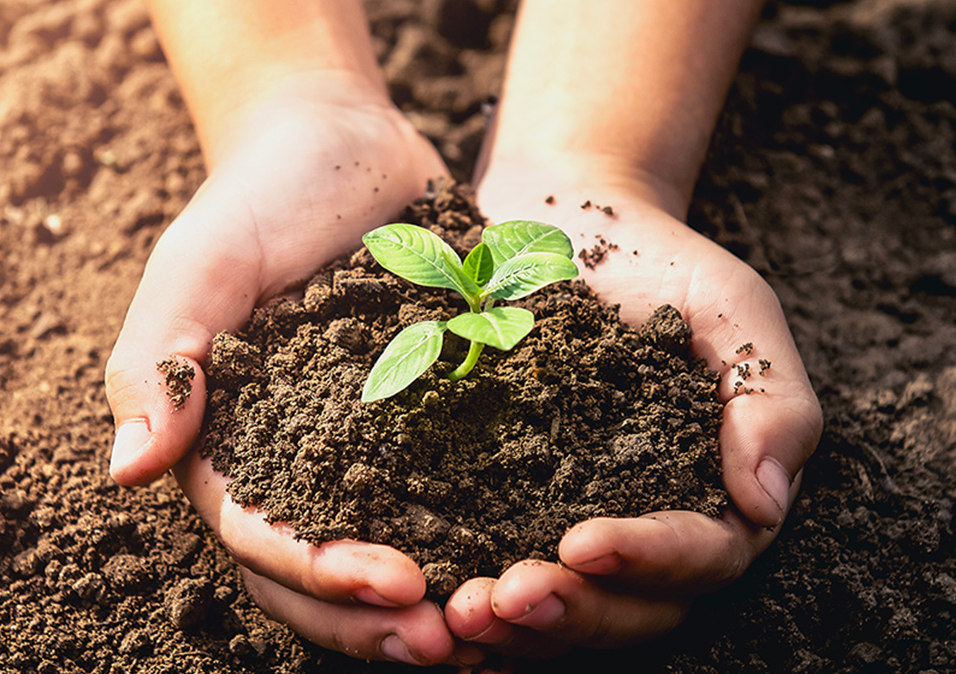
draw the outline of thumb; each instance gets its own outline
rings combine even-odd
[[[720,322],[721,327],[708,336],[715,349],[706,355],[711,363],[718,362],[721,374],[720,395],[725,404],[723,422],[719,437],[725,486],[743,517],[760,526],[775,527],[783,520],[795,495],[803,465],[815,449],[822,431],[822,413],[776,296],[766,287],[760,286],[751,293],[744,314]]]
[[[217,331],[237,328],[250,315],[258,292],[258,260],[242,255],[241,250],[257,250],[256,246],[234,245],[243,235],[232,231],[229,239],[215,236],[215,228],[203,226],[210,218],[200,218],[201,206],[190,206],[163,234],[152,253],[106,367],[106,395],[112,411],[116,430],[110,465],[111,476],[122,485],[144,485],[160,477],[188,450],[200,431],[205,403],[205,379],[201,367]],[[172,358],[180,372],[193,372],[189,397],[174,399],[158,364]]]
[[[784,519],[796,492],[803,465],[818,443],[821,431],[820,410],[815,398],[784,392],[772,392],[769,387],[766,393],[749,395],[739,394],[727,403],[720,439],[725,484],[735,504],[745,518],[759,525],[773,528]]]

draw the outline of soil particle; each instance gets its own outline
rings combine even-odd
[[[157,369],[163,375],[167,395],[174,408],[179,409],[183,408],[191,393],[192,387],[192,381],[195,376],[195,369],[185,360],[181,361],[174,357],[170,357],[157,363]]]
[[[594,516],[630,516],[665,508],[695,509],[715,517],[728,503],[721,481],[716,441],[722,410],[716,394],[718,377],[689,351],[690,329],[673,307],[661,307],[638,332],[621,323],[614,308],[600,305],[582,283],[559,283],[516,303],[532,311],[538,320],[532,334],[510,352],[489,351],[469,377],[454,385],[443,377],[464,354],[464,340],[449,339],[437,366],[394,398],[364,406],[357,399],[372,362],[399,328],[423,318],[446,320],[462,309],[447,292],[416,287],[381,271],[369,256],[357,254],[319,275],[308,287],[328,288],[328,274],[334,279],[328,297],[319,303],[308,288],[302,302],[283,301],[258,312],[244,331],[215,339],[209,370],[209,402],[203,446],[217,468],[231,476],[230,493],[239,504],[259,506],[272,521],[288,521],[302,537],[316,544],[345,536],[394,545],[428,569],[430,595],[443,598],[464,579],[476,575],[495,575],[522,558],[556,559],[556,544],[570,525]],[[416,213],[458,248],[482,222],[466,189],[436,182],[431,197],[406,210],[406,222]],[[322,305],[322,318],[308,308]]]
[[[212,584],[206,578],[184,578],[168,590],[165,595],[164,606],[167,618],[176,629],[183,629],[201,622],[205,617],[211,603],[213,592]]]
[[[729,588],[699,598],[681,628],[649,645],[603,651],[574,649],[556,659],[513,662],[514,672],[633,671],[722,674],[956,672],[956,533],[953,515],[956,502],[956,263],[956,107],[956,4],[948,0],[769,0],[732,88],[691,201],[688,224],[754,267],[776,291],[826,416],[823,441],[805,467],[802,488],[776,541]],[[107,455],[114,431],[101,380],[106,361],[157,237],[206,179],[202,154],[176,82],[159,56],[142,0],[0,1],[0,167],[0,315],[0,671],[13,673],[276,674],[394,672],[396,664],[360,661],[319,648],[263,614],[247,595],[235,563],[168,476],[143,489],[120,488],[109,479]],[[388,77],[392,98],[436,147],[459,180],[472,176],[484,129],[483,102],[500,91],[515,0],[366,0],[377,55],[386,66],[409,43],[418,45],[412,61]],[[184,578],[215,578],[214,599],[203,621],[186,630],[176,629],[165,615],[165,594]],[[103,567],[118,554],[150,560],[151,575],[133,594],[112,589]],[[304,309],[327,321],[341,317],[330,277]],[[538,383],[551,387],[561,374],[549,354],[528,366]],[[461,547],[486,545],[480,533],[453,524],[446,536]],[[552,411],[546,414],[552,446],[577,422]],[[449,41],[465,35],[479,25],[491,49],[462,49]],[[464,15],[459,29],[439,31],[431,11]],[[454,6],[467,3],[485,12],[476,23]],[[445,487],[425,482],[423,493],[443,494]],[[409,444],[386,445],[384,458]],[[56,319],[31,331],[43,314]],[[59,215],[64,235],[49,227]]]
[[[129,655],[143,655],[149,650],[152,644],[146,629],[134,629],[125,634],[120,643],[118,650],[120,654]]]
[[[598,242],[590,249],[581,249],[578,254],[578,258],[582,261],[586,268],[593,270],[604,260],[610,251],[615,251],[619,249],[619,245],[607,241],[604,237],[598,236]]]
[[[111,558],[103,568],[104,575],[113,590],[124,593],[133,593],[142,588],[150,578],[150,569],[146,560],[138,556],[127,554],[119,554]]]
[[[98,602],[102,597],[105,589],[103,577],[99,574],[93,573],[87,573],[73,583],[70,588],[79,599],[91,602]]]

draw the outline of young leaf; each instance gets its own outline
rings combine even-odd
[[[399,223],[382,226],[365,234],[361,239],[376,260],[387,270],[422,286],[450,288],[457,291],[467,298],[477,295],[479,290],[473,281],[463,273],[459,257],[451,247],[439,237],[425,228],[409,224]]]
[[[508,300],[519,299],[545,286],[558,281],[575,278],[578,274],[578,270],[574,262],[560,254],[544,252],[536,252],[523,254],[505,261],[499,266],[495,268],[493,276],[483,290],[483,295],[497,299]]]
[[[399,333],[387,346],[373,367],[363,389],[361,400],[367,402],[388,398],[404,389],[427,370],[437,359],[441,352],[443,335],[447,327],[447,322],[425,321],[410,325]]]
[[[494,268],[494,264],[490,250],[484,243],[478,243],[470,252],[466,257],[462,265],[464,273],[479,286],[483,286],[491,278]]]
[[[509,350],[528,334],[534,325],[534,317],[531,311],[516,307],[495,307],[482,313],[466,313],[459,315],[448,321],[448,329],[455,334],[466,339],[491,346],[503,350]]]
[[[485,229],[482,234],[482,242],[486,244],[491,251],[495,266],[499,266],[506,260],[526,253],[543,252],[558,254],[570,259],[573,257],[573,247],[567,235],[557,227],[534,221],[515,220],[494,225]]]

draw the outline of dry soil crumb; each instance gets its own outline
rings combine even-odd
[[[754,347],[752,342],[748,342],[743,344],[736,349],[736,353],[739,354],[744,353],[748,355],[753,354]]]
[[[488,349],[468,378],[453,384],[444,377],[463,357],[468,344],[448,338],[438,363],[397,396],[366,406],[358,398],[372,362],[399,328],[423,318],[446,320],[462,310],[449,292],[415,287],[379,269],[370,256],[360,252],[319,276],[306,288],[302,302],[284,301],[260,310],[241,334],[216,336],[208,370],[209,393],[204,448],[216,468],[233,477],[229,490],[236,502],[260,507],[270,520],[288,522],[301,537],[316,544],[343,537],[390,544],[409,554],[426,571],[431,597],[446,597],[464,578],[496,574],[523,558],[553,559],[562,534],[574,523],[597,516],[631,516],[662,509],[693,509],[715,517],[727,505],[716,442],[723,410],[717,395],[718,376],[690,351],[691,330],[674,307],[661,307],[639,331],[622,324],[615,308],[600,304],[583,283],[559,282],[517,302],[536,316],[535,329],[509,353]],[[435,186],[430,197],[405,213],[445,225],[444,237],[457,249],[481,229],[469,194],[447,185]]]
[[[184,407],[186,401],[191,394],[192,386],[192,381],[195,375],[195,369],[185,360],[181,361],[172,356],[157,363],[157,370],[164,375],[164,382],[167,389],[166,393],[175,409],[180,409]]]
[[[605,238],[598,236],[598,242],[591,249],[581,249],[577,256],[588,269],[595,269],[597,265],[604,261],[609,251],[615,251],[620,247],[616,244],[607,242]]]

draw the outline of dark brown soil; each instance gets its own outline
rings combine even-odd
[[[195,369],[185,361],[180,361],[172,356],[157,363],[157,368],[164,377],[164,383],[166,387],[166,393],[174,409],[180,409],[184,406],[192,391],[192,381],[195,376]]]
[[[239,504],[260,506],[270,520],[290,523],[299,536],[316,544],[345,537],[387,544],[406,552],[424,569],[431,596],[444,600],[467,578],[496,575],[525,558],[557,560],[557,543],[576,522],[599,516],[631,516],[662,509],[699,510],[715,517],[729,502],[722,485],[717,439],[723,408],[717,397],[718,376],[690,352],[691,330],[674,307],[661,307],[638,332],[622,323],[615,308],[601,305],[581,282],[554,284],[515,304],[533,312],[537,320],[532,333],[508,353],[487,348],[474,372],[456,384],[444,378],[464,357],[469,344],[451,335],[437,364],[403,393],[371,405],[359,401],[371,365],[398,331],[419,320],[447,320],[468,308],[454,293],[419,288],[382,270],[364,249],[332,268],[318,273],[298,301],[286,299],[259,310],[240,335],[218,334],[212,347],[204,453],[212,455],[214,467],[233,478],[228,491]],[[479,239],[483,225],[467,191],[441,181],[399,219],[430,227],[463,255]]]
[[[824,409],[826,427],[820,449],[807,465],[804,488],[779,538],[737,584],[699,601],[687,622],[671,636],[639,649],[605,653],[579,652],[549,664],[551,670],[743,673],[956,672],[956,348],[956,8],[950,0],[771,0],[736,81],[697,189],[690,222],[759,270],[778,292]],[[290,673],[394,670],[321,651],[268,619],[250,603],[231,561],[169,479],[145,489],[122,489],[109,481],[107,457],[113,429],[102,386],[102,370],[150,249],[163,226],[182,208],[204,176],[196,137],[139,0],[13,0],[0,3],[0,672]],[[512,8],[505,0],[368,0],[379,52],[395,98],[438,147],[459,179],[467,180],[484,128],[483,103],[498,92]],[[517,669],[541,671],[535,662]]]

